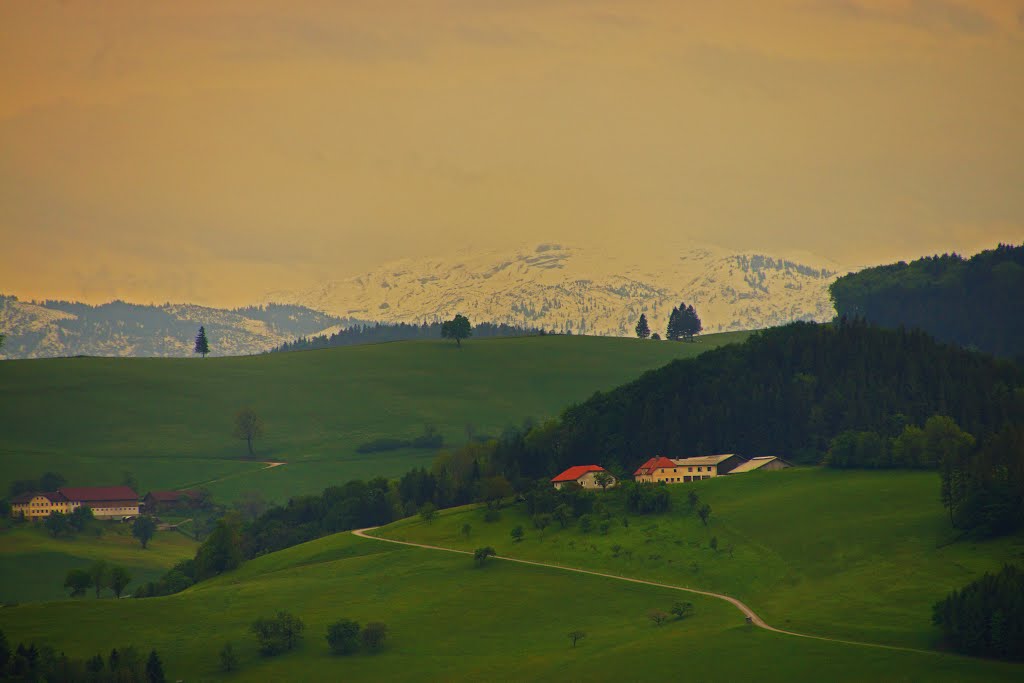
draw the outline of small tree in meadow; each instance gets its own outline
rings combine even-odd
[[[361,635],[362,644],[367,650],[372,652],[379,651],[383,646],[388,634],[388,627],[383,622],[369,622],[363,629]]]
[[[64,587],[70,590],[70,597],[79,597],[84,596],[86,591],[92,586],[92,579],[88,571],[81,569],[73,569],[68,571],[64,583]]]
[[[90,578],[90,584],[94,589],[96,598],[99,598],[101,591],[109,586],[109,571],[107,563],[101,560],[93,563],[90,567],[88,571]]]
[[[692,603],[679,601],[675,603],[670,612],[679,620],[684,619],[692,614],[694,608]]]
[[[524,530],[521,525],[517,525],[510,531],[510,535],[516,543],[520,542],[523,538],[524,534]]]
[[[263,422],[252,408],[247,407],[242,409],[236,414],[235,419],[234,436],[239,439],[246,441],[249,457],[255,456],[253,442],[255,439],[263,434]]]
[[[711,508],[707,503],[701,505],[697,512],[699,517],[706,528],[711,515]]]
[[[669,615],[662,610],[654,609],[648,612],[648,617],[655,625],[660,627],[663,624],[669,619]]]
[[[341,655],[348,655],[357,651],[359,646],[360,625],[356,621],[348,619],[342,619],[328,626],[326,637],[329,646],[334,654]]]
[[[586,633],[581,630],[575,630],[568,633],[568,636],[571,642],[571,646],[575,648],[578,641],[586,637]]]
[[[594,475],[595,482],[601,487],[602,491],[606,491],[608,487],[614,482],[614,477],[609,473],[605,471],[601,471]]]
[[[472,526],[468,523],[464,523],[461,529],[461,533],[467,540],[470,536],[472,531]]]
[[[134,520],[132,528],[132,535],[139,540],[143,549],[147,548],[149,542],[155,534],[156,528],[156,524],[152,517],[146,516],[139,516]]]
[[[279,611],[275,617],[258,619],[251,624],[250,629],[256,636],[260,647],[260,652],[266,656],[273,656],[290,650],[296,647],[301,640],[304,624],[299,618],[285,611]]]
[[[717,536],[713,536],[709,542],[709,546],[713,551],[717,553],[718,549],[718,541]]]
[[[642,313],[635,328],[636,336],[640,339],[647,339],[651,333],[649,325],[645,314]]]
[[[482,567],[485,563],[488,557],[495,556],[496,554],[493,548],[489,546],[486,547],[478,548],[474,551],[474,562],[477,567]]]
[[[116,598],[120,598],[125,589],[132,580],[130,573],[122,567],[116,566],[110,570],[109,581],[109,586],[114,593]]]
[[[442,338],[456,339],[457,346],[461,347],[461,340],[472,336],[472,327],[468,319],[464,315],[456,314],[453,320],[442,322],[441,334]]]
[[[224,645],[219,654],[220,668],[222,672],[230,672],[235,670],[238,668],[239,662],[238,657],[234,650],[232,643],[229,642]]]
[[[44,520],[44,526],[49,533],[55,538],[68,531],[70,527],[67,515],[61,512],[53,512]]]
[[[427,524],[431,524],[437,516],[437,510],[435,505],[431,502],[427,502],[420,508],[420,517],[423,522]]]

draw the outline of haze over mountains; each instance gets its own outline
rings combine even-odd
[[[360,276],[331,282],[303,291],[273,291],[266,300],[300,305],[344,317],[411,323],[447,318],[459,311],[474,321],[502,322],[591,335],[630,336],[641,313],[646,313],[652,330],[663,333],[671,309],[684,301],[697,307],[706,333],[761,328],[798,320],[828,321],[834,314],[827,287],[844,270],[836,264],[814,256],[792,257],[751,252],[738,253],[714,246],[693,246],[655,250],[641,256],[603,253],[596,250],[555,244],[541,244],[512,250],[462,251],[448,258],[410,259],[387,264]]]
[[[507,323],[577,334],[631,336],[640,313],[646,313],[652,330],[663,334],[670,310],[684,301],[697,307],[706,332],[758,329],[797,320],[829,320],[834,314],[827,286],[845,270],[824,258],[730,251],[719,247],[686,245],[639,255],[612,254],[596,249],[545,243],[508,250],[464,250],[445,258],[408,259],[383,265],[365,274],[298,291],[278,290],[264,295],[265,306],[231,310],[187,304],[140,305],[118,302],[97,306],[54,301],[26,302],[0,295],[0,329],[8,336],[0,357],[43,357],[77,355],[133,356],[190,356],[197,326],[205,324],[215,356],[260,353],[297,337],[329,332],[359,321],[422,323],[448,318],[458,312],[477,322]]]

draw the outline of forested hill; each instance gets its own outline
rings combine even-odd
[[[309,350],[372,343],[429,339],[440,339],[442,322],[417,324],[399,323],[391,324],[378,322],[373,324],[360,324],[341,329],[329,335],[324,334],[310,337],[302,337],[274,348],[274,352]],[[516,337],[541,335],[546,333],[541,329],[503,324],[479,323],[473,326],[473,338]]]
[[[846,430],[873,430],[885,435],[895,435],[907,424],[921,425],[933,414],[947,415],[976,437],[982,439],[1012,421],[1024,421],[1024,371],[1013,362],[939,343],[921,331],[886,330],[858,321],[830,324],[796,323],[756,334],[743,344],[714,349],[693,360],[678,360],[635,381],[567,409],[560,420],[535,438],[540,462],[530,463],[554,472],[573,464],[598,462],[605,466],[617,465],[628,471],[655,453],[672,457],[735,452],[747,455],[778,455],[801,462],[819,462],[833,437]]]
[[[967,260],[956,254],[922,258],[908,264],[903,262],[871,268],[841,277],[830,286],[831,296],[839,316],[858,316],[885,327],[919,327],[940,339],[1004,356],[1024,357],[1024,246],[1000,245],[997,249],[982,252]]]

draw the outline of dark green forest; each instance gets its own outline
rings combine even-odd
[[[870,268],[841,277],[830,286],[831,296],[839,316],[861,317],[884,327],[921,328],[939,339],[1003,356],[1024,357],[1024,246],[1000,245],[996,249],[984,251],[967,260],[956,254],[920,258],[908,264],[904,262]]]
[[[780,454],[799,463],[820,463],[834,437],[847,430],[875,431],[894,437],[908,424],[923,425],[932,415],[944,415],[981,441],[1008,425],[1024,420],[1024,373],[1017,364],[941,343],[918,330],[886,330],[859,320],[840,320],[832,324],[796,323],[756,334],[743,344],[708,351],[698,359],[677,360],[626,385],[568,408],[559,421],[533,439],[546,442],[544,471],[555,471],[586,460],[630,470],[656,452],[672,457],[734,452],[749,456]]]

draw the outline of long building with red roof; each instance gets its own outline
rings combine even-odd
[[[21,516],[30,519],[45,517],[56,511],[67,514],[82,506],[88,506],[96,518],[111,519],[137,516],[139,512],[139,496],[132,488],[125,486],[113,486],[111,487],[62,487],[53,492],[26,493],[15,497],[11,502],[12,515],[16,517]]]
[[[611,487],[616,484],[616,480],[602,467],[598,465],[580,465],[571,467],[555,477],[551,479],[555,489],[560,489],[566,484],[571,483],[575,483],[586,489],[603,488]],[[602,472],[606,474],[610,477],[610,482],[603,487],[598,482],[597,475]]]
[[[635,481],[653,483],[657,482],[672,483],[682,483],[711,478],[725,474],[745,460],[737,454],[722,454],[721,455],[703,456],[680,459],[671,459],[664,456],[656,456],[648,460],[634,472]]]

